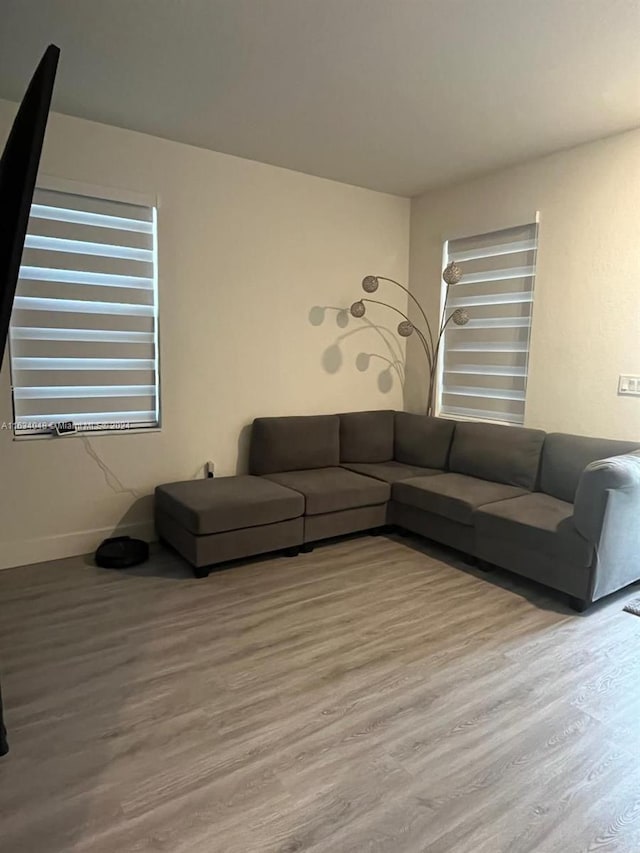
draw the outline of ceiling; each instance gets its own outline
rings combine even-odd
[[[53,41],[63,49],[53,108],[58,111],[358,185],[407,195],[640,125],[640,0],[101,0],[0,0],[0,96],[18,101],[46,43]]]

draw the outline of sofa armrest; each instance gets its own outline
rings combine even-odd
[[[612,496],[619,495],[620,499],[614,501],[619,511],[631,510],[634,514],[636,528],[640,522],[640,450],[633,453],[596,461],[589,464],[580,477],[574,503],[574,523],[579,533],[593,544],[597,545],[607,525],[612,508],[610,504]]]
[[[593,601],[640,578],[640,450],[634,452],[593,462],[587,466],[580,477],[574,504],[574,524],[579,533],[593,545],[596,553],[595,570],[593,581]]]

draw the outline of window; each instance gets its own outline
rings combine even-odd
[[[21,435],[52,434],[56,424],[72,422],[78,430],[117,430],[159,427],[158,321],[155,205],[110,199],[108,190],[91,195],[70,190],[39,187],[34,194],[10,330],[10,341],[15,433]]]
[[[444,336],[440,380],[440,415],[520,424],[524,422],[525,401],[537,247],[537,223],[450,241],[445,244],[446,264],[454,260],[464,272],[461,282],[450,287],[446,319],[458,308],[465,308],[470,318],[466,325],[448,324]]]

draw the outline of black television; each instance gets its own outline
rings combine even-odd
[[[2,365],[30,210],[46,127],[60,51],[54,44],[48,46],[32,78],[15,118],[0,161],[0,369]],[[0,756],[8,752],[7,736],[3,718],[1,689],[0,692]]]

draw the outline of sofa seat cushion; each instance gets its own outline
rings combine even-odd
[[[474,512],[481,506],[527,494],[525,489],[454,473],[448,473],[435,476],[421,477],[397,482],[392,485],[392,497],[395,501],[442,516],[465,525],[472,525]]]
[[[381,504],[387,502],[391,493],[389,484],[339,467],[326,468],[287,472],[265,475],[265,479],[294,490],[304,496],[306,515],[314,515],[335,512],[348,509]]]
[[[299,517],[304,513],[304,501],[300,494],[261,477],[247,476],[237,476],[178,482],[157,487],[155,493],[156,509],[167,514],[193,535],[206,535],[279,522]]]
[[[475,525],[478,538],[504,541],[530,551],[535,551],[558,558],[577,566],[588,568],[593,560],[593,546],[579,534],[573,523],[573,505],[549,495],[537,492],[512,499],[490,504],[479,509],[475,516]]]
[[[342,467],[357,473],[390,483],[406,479],[422,476],[430,476],[442,474],[442,470],[438,469],[409,465],[396,461],[388,461],[381,463],[341,463]]]

